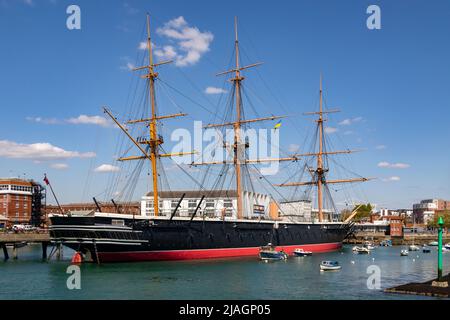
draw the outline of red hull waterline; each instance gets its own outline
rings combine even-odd
[[[247,248],[231,248],[209,249],[183,250],[152,251],[132,252],[99,252],[98,254],[100,262],[122,262],[145,261],[179,260],[210,259],[251,256],[258,256],[260,248],[258,247],[249,247]],[[278,250],[282,250],[291,255],[296,248],[301,248],[307,251],[316,252],[325,252],[338,250],[342,247],[342,243],[337,242],[335,243],[312,244],[302,245],[279,246],[275,248]]]

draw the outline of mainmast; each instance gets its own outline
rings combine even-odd
[[[191,165],[199,165],[230,164],[234,165],[235,171],[237,198],[237,218],[240,219],[244,218],[242,176],[242,166],[248,164],[252,164],[276,161],[298,161],[297,157],[276,158],[254,159],[245,159],[245,148],[247,147],[241,140],[241,128],[243,124],[253,123],[254,122],[284,118],[284,116],[275,116],[246,120],[242,118],[242,105],[241,86],[244,79],[240,71],[260,65],[261,63],[256,63],[241,67],[240,62],[237,18],[236,16],[234,22],[235,40],[235,68],[218,74],[216,75],[234,74],[234,77],[230,79],[234,86],[236,114],[236,119],[234,122],[230,122],[219,124],[211,124],[204,127],[207,128],[211,128],[227,126],[232,126],[234,135],[233,148],[233,157],[232,161],[225,161],[193,163]]]
[[[158,170],[157,165],[157,160],[162,157],[183,156],[183,155],[192,154],[192,152],[169,154],[159,154],[159,147],[163,142],[163,138],[158,135],[157,129],[158,121],[162,119],[172,118],[187,115],[183,113],[161,116],[157,115],[156,107],[155,86],[155,81],[158,77],[158,73],[155,71],[155,67],[172,62],[173,61],[164,61],[157,63],[153,63],[153,57],[150,27],[150,17],[147,13],[146,26],[147,24],[147,39],[148,61],[148,65],[132,69],[133,71],[146,70],[148,72],[140,77],[148,79],[149,83],[150,118],[127,121],[128,124],[146,123],[149,128],[149,140],[140,140],[138,141],[131,136],[123,125],[118,122],[108,109],[104,108],[104,110],[122,130],[127,136],[138,148],[143,154],[143,156],[133,156],[120,158],[119,161],[124,161],[146,159],[150,160],[151,164],[152,178],[154,215],[159,216]],[[149,145],[149,153],[147,153],[140,145],[142,144]]]
[[[325,111],[323,111],[323,94],[322,75],[320,75],[319,98],[319,112],[309,112],[304,115],[318,115],[318,119],[316,120],[318,127],[318,143],[319,145],[318,152],[293,155],[297,157],[313,156],[317,157],[317,165],[316,169],[310,169],[314,173],[313,180],[308,182],[293,182],[276,185],[281,187],[294,186],[302,186],[313,185],[317,186],[317,200],[318,216],[319,222],[324,221],[323,206],[323,187],[330,184],[361,182],[370,180],[370,178],[358,178],[348,179],[326,180],[326,173],[330,170],[324,167],[323,157],[327,155],[346,154],[355,152],[351,150],[333,151],[324,151],[325,132],[323,124],[327,119],[324,118],[324,114],[340,112],[337,109]]]

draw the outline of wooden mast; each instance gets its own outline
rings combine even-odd
[[[318,124],[319,136],[319,150],[317,158],[317,167],[316,171],[317,175],[317,181],[318,195],[317,199],[318,207],[318,212],[319,222],[323,222],[323,202],[322,187],[322,183],[324,176],[322,155],[323,151],[323,124],[322,93],[322,74],[320,77],[320,91],[319,114],[319,119],[317,120]]]
[[[155,97],[155,93],[154,82],[158,75],[154,71],[153,59],[151,43],[150,24],[150,18],[148,13],[147,15],[147,45],[149,60],[149,65],[148,72],[147,76],[149,80],[150,99],[151,109],[151,118],[149,127],[150,139],[150,151],[151,163],[153,186],[153,196],[154,212],[155,216],[159,216],[159,205],[158,184],[157,161],[158,147],[161,142],[157,137],[157,131]]]
[[[127,136],[138,148],[144,156],[132,156],[119,158],[118,161],[138,160],[146,158],[150,160],[152,173],[153,199],[154,215],[159,217],[159,204],[158,181],[158,173],[157,162],[158,158],[177,156],[181,156],[196,153],[194,152],[184,152],[169,154],[159,154],[159,147],[163,142],[162,138],[159,137],[157,131],[157,124],[159,120],[164,119],[186,116],[186,113],[179,113],[170,115],[158,116],[156,108],[155,85],[155,81],[159,74],[155,71],[155,67],[172,62],[173,61],[163,61],[156,63],[153,62],[153,58],[151,38],[150,27],[150,17],[147,13],[147,35],[148,65],[134,68],[133,71],[147,70],[147,73],[140,77],[150,80],[149,81],[149,93],[151,113],[149,118],[133,120],[128,121],[127,124],[133,124],[146,123],[149,128],[149,140],[140,140],[138,141],[131,136],[123,125],[118,122],[107,108],[104,108],[105,113],[109,115],[112,119]],[[140,146],[142,143],[150,146],[150,152],[149,154]]]
[[[313,171],[316,175],[313,179],[313,181],[307,182],[291,182],[275,185],[282,187],[304,186],[313,185],[317,186],[317,200],[318,216],[319,222],[323,222],[324,218],[323,213],[323,186],[329,184],[351,183],[358,182],[365,182],[374,178],[358,178],[348,179],[326,180],[325,174],[328,172],[328,168],[324,168],[323,157],[325,155],[331,155],[352,153],[356,151],[351,150],[333,151],[324,151],[324,128],[323,124],[325,120],[323,114],[340,112],[337,109],[325,111],[323,111],[323,93],[322,74],[320,75],[319,104],[319,112],[308,112],[303,114],[308,115],[319,115],[318,120],[317,118],[319,138],[318,136],[319,148],[318,152],[302,154],[295,154],[294,157],[317,156],[317,168]]]
[[[236,62],[235,76],[232,80],[235,86],[236,112],[236,121],[234,124],[234,162],[236,179],[237,199],[237,216],[239,220],[243,218],[242,184],[241,177],[241,158],[243,150],[242,149],[240,129],[241,127],[241,82],[244,78],[240,75],[239,54],[238,32],[237,27],[237,17],[235,17],[235,25],[234,23],[235,31],[235,64]]]

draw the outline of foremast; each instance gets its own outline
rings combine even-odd
[[[173,61],[162,61],[158,63],[154,63],[153,58],[150,25],[150,15],[147,14],[146,24],[147,28],[147,39],[148,61],[148,65],[143,66],[132,69],[134,71],[146,70],[148,72],[140,77],[148,79],[149,83],[150,118],[131,120],[126,123],[129,124],[146,123],[149,128],[149,140],[140,140],[138,141],[131,136],[123,125],[122,126],[106,107],[104,110],[143,154],[142,156],[136,156],[124,157],[117,159],[120,161],[124,161],[146,159],[150,160],[152,176],[153,198],[154,215],[159,217],[160,213],[159,214],[158,171],[157,160],[162,157],[182,156],[188,154],[192,154],[192,152],[169,154],[159,154],[159,146],[163,144],[163,138],[158,135],[157,128],[158,120],[184,116],[187,114],[181,113],[163,116],[159,116],[158,117],[156,107],[155,82],[158,77],[158,73],[154,69],[161,65],[170,63]],[[141,147],[141,143],[149,146],[149,153],[147,153],[145,149]]]

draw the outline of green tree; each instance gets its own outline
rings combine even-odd
[[[437,222],[438,222],[439,217],[442,216],[444,220],[444,227],[446,228],[450,228],[450,210],[446,210],[435,214],[433,220],[428,221],[428,227],[432,227],[437,228],[438,226]]]
[[[373,208],[371,204],[369,203],[365,204],[363,204],[358,207],[358,205],[353,208],[352,212],[356,210],[357,212],[353,220],[360,221],[366,218],[370,217]]]

